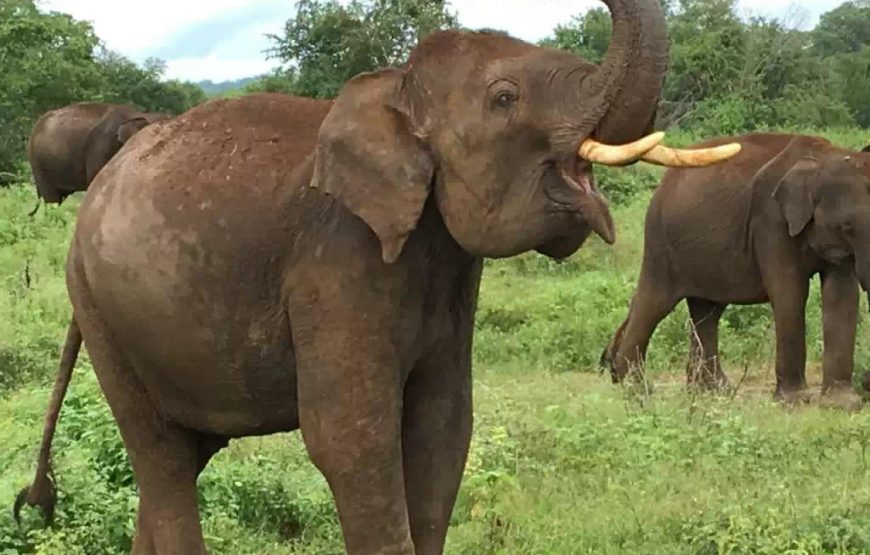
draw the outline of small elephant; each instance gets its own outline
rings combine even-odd
[[[736,138],[744,147],[740,154],[722,164],[699,170],[668,170],[653,196],[646,217],[643,261],[639,280],[627,316],[602,355],[602,364],[610,366],[614,381],[620,381],[632,371],[640,371],[650,337],[659,322],[684,298],[694,327],[692,361],[688,378],[690,384],[712,387],[728,384],[718,357],[718,322],[728,304],[772,303],[776,330],[776,398],[789,401],[807,398],[805,374],[805,306],[811,277],[821,275],[824,335],[823,394],[845,406],[859,401],[852,384],[859,283],[866,290],[870,284],[870,155],[839,148],[822,138],[782,134],[752,134]]]
[[[660,146],[661,134],[649,135],[666,68],[666,30],[659,0],[607,0],[615,19],[614,43],[600,68],[568,52],[545,49],[499,34],[443,31],[424,39],[404,66],[361,75],[347,83],[335,103],[268,93],[206,103],[171,121],[139,132],[97,177],[81,204],[67,266],[67,283],[75,314],[47,420],[36,480],[18,502],[52,507],[51,485],[47,477],[51,435],[77,348],[83,339],[126,446],[139,488],[140,502],[133,554],[205,554],[197,502],[196,479],[211,457],[232,438],[300,429],[308,452],[333,492],[348,554],[438,555],[442,551],[471,436],[471,349],[475,307],[484,257],[508,257],[533,249],[557,259],[571,255],[593,233],[613,242],[612,218],[592,176],[592,161],[619,166],[647,157],[656,163],[692,157]]]
[[[39,197],[45,202],[59,204],[73,192],[86,190],[97,174],[131,137],[146,126],[169,118],[169,114],[157,113],[144,113],[129,105],[98,103],[78,103],[44,113],[36,122],[27,145],[27,153]]]

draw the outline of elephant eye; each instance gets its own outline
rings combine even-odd
[[[508,91],[502,91],[497,93],[494,99],[496,105],[501,108],[507,108],[514,104],[517,100],[517,96],[515,93]]]

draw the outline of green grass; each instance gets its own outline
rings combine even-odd
[[[658,385],[652,398],[636,397],[615,387],[596,368],[598,355],[625,313],[638,271],[644,209],[659,170],[637,167],[621,173],[608,172],[601,179],[621,204],[614,208],[620,238],[614,248],[595,239],[567,262],[559,265],[534,254],[487,264],[475,336],[475,436],[447,542],[449,554],[849,554],[870,553],[870,415],[827,411],[815,406],[786,410],[770,401],[773,340],[770,310],[765,306],[729,309],[723,321],[721,342],[726,370],[736,382],[747,368],[747,379],[736,398],[692,397],[681,388],[687,341],[687,318],[683,306],[662,323],[653,341],[648,368]],[[78,198],[60,208],[42,208],[33,220],[26,216],[35,201],[30,187],[0,190],[0,469],[0,554],[98,555],[128,552],[134,523],[137,496],[126,456],[85,355],[80,361],[55,442],[55,463],[60,495],[55,527],[43,529],[35,512],[27,512],[21,529],[10,518],[14,494],[31,479],[43,413],[69,313],[62,271]],[[325,482],[307,458],[298,433],[238,441],[216,457],[199,482],[204,529],[213,554],[341,554],[342,545],[332,500]],[[817,384],[820,349],[818,286],[809,302],[810,377]],[[870,331],[863,321],[859,333],[857,367],[865,369],[870,361]],[[843,145],[863,146],[870,138],[841,130],[824,133]],[[691,136],[676,136],[673,143],[690,144]]]

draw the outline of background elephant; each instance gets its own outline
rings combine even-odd
[[[630,369],[639,368],[655,327],[681,299],[686,299],[696,335],[693,354],[699,365],[690,364],[689,382],[712,386],[727,383],[718,359],[718,322],[727,305],[772,302],[776,329],[776,397],[790,401],[805,396],[805,306],[811,277],[820,273],[822,284],[824,343],[824,392],[832,403],[853,407],[859,399],[852,386],[853,360],[858,302],[856,274],[865,291],[870,285],[870,155],[839,148],[818,137],[778,134],[752,134],[737,138],[743,146],[742,152],[726,163],[699,170],[669,170],[654,194],[646,216],[644,252],[640,278],[627,315],[601,359],[611,367],[615,381],[624,378]]]
[[[39,197],[47,203],[60,203],[73,192],[86,190],[97,174],[105,165],[134,134],[148,125],[169,118],[168,114],[156,113],[144,113],[129,105],[98,103],[78,103],[44,113],[34,125],[27,147],[27,153]]]
[[[327,480],[335,498],[347,549],[351,554],[440,554],[464,466],[471,432],[471,349],[474,313],[483,257],[507,257],[533,249],[556,258],[575,253],[592,231],[612,242],[613,228],[607,205],[595,186],[590,160],[577,156],[582,144],[617,166],[634,160],[653,143],[631,156],[586,140],[591,136],[612,144],[632,141],[650,131],[667,61],[665,26],[659,0],[607,0],[615,19],[613,46],[600,68],[566,52],[540,48],[502,35],[445,31],[423,40],[404,67],[361,75],[348,83],[335,103],[267,94],[209,103],[140,132],[99,174],[82,202],[67,267],[68,286],[74,310],[65,356],[83,339],[130,456],[141,495],[134,554],[205,553],[197,508],[196,477],[214,454],[232,438],[300,429],[310,456]],[[49,425],[29,503],[46,504]],[[67,363],[56,392],[65,388]]]

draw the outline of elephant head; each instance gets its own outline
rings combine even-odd
[[[171,118],[168,114],[153,112],[155,113],[144,113],[138,116],[124,120],[117,128],[117,139],[122,145],[126,142],[142,129],[154,123]]]
[[[804,234],[808,243],[821,258],[829,262],[837,263],[853,257],[857,276],[864,290],[870,289],[870,153],[849,151],[837,147],[824,140],[803,137],[794,139],[767,167],[779,178],[772,195],[778,203],[788,227],[789,234],[794,237]]]
[[[429,36],[419,44],[404,67],[361,75],[347,84],[320,128],[311,186],[337,197],[344,206],[367,223],[381,242],[384,261],[395,262],[430,197],[434,200],[449,232],[462,248],[475,256],[508,257],[531,249],[559,259],[575,253],[592,231],[611,244],[614,239],[613,220],[593,177],[592,161],[622,166],[645,156],[654,162],[668,164],[667,150],[657,146],[663,135],[642,138],[651,131],[668,59],[666,28],[659,0],[605,0],[613,16],[613,38],[604,62],[598,67],[568,52],[537,47],[501,34],[446,31]]]

